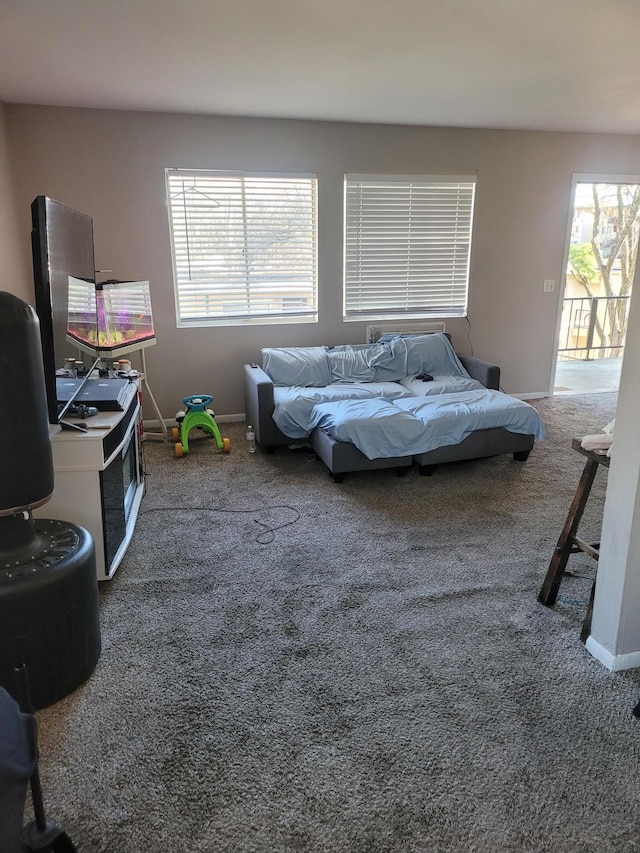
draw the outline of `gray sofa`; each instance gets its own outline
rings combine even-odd
[[[257,443],[262,450],[272,453],[277,447],[294,445],[303,441],[309,444],[327,467],[334,480],[338,482],[349,472],[387,468],[395,468],[400,476],[416,462],[421,474],[430,474],[438,464],[511,453],[517,461],[525,461],[534,444],[535,435],[511,431],[502,427],[475,430],[458,443],[438,447],[422,453],[404,453],[400,446],[398,455],[370,459],[351,442],[337,440],[324,429],[315,427],[305,436],[285,434],[273,419],[279,386],[286,385],[286,381],[276,382],[263,366],[254,363],[244,365],[246,418],[254,429]],[[451,348],[453,356],[461,367],[460,371],[485,389],[499,390],[500,368],[496,365],[472,356],[454,354]],[[371,345],[349,347],[325,348],[329,354],[339,354],[348,349],[350,356],[370,353]],[[321,399],[338,386],[330,381],[325,388],[291,388],[301,394],[312,391]],[[347,394],[350,386],[344,383],[339,386],[342,394]],[[263,350],[263,362],[268,354],[273,354],[274,350]],[[305,348],[293,348],[293,351],[303,352]]]

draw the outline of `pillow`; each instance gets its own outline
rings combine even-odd
[[[376,371],[376,381],[398,381],[407,376],[407,366],[406,353],[403,349],[400,342],[395,342],[394,345],[377,343],[377,350],[371,361]]]
[[[468,377],[468,374],[460,362],[449,340],[443,332],[437,332],[423,335],[408,336],[403,338],[397,338],[391,342],[391,347],[404,347],[406,352],[406,375],[410,376],[425,372],[429,373],[435,376],[461,376]]]
[[[275,385],[281,386],[323,387],[331,383],[331,375],[325,347],[288,347],[286,348],[265,348],[261,350],[262,356],[263,368]]]
[[[332,382],[344,383],[363,382],[372,382],[376,377],[375,369],[370,363],[370,354],[369,349],[354,349],[347,345],[328,351],[328,359]]]
[[[405,354],[394,349],[390,344],[378,342],[374,344],[352,345],[343,345],[332,348],[328,353],[333,382],[387,382],[398,381],[407,375]]]

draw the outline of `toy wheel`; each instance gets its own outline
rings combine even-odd
[[[171,436],[174,441],[174,442],[179,440],[180,436],[180,432],[178,428],[177,427],[173,427],[172,429],[171,427]]]
[[[174,448],[175,458],[179,458],[183,457],[183,447],[182,443],[178,441],[179,442],[175,442]]]
[[[223,452],[227,453],[230,451],[231,447],[231,443],[229,438],[226,437],[222,439],[223,445]]]

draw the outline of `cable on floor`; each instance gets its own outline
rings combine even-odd
[[[274,525],[267,524],[254,517],[253,521],[264,529],[255,536],[256,543],[265,545],[275,541],[275,532],[297,523],[301,516],[301,512],[289,505],[272,505],[255,509],[231,509],[200,506],[171,508],[152,508],[141,510],[140,515],[156,512],[170,512],[174,515],[177,511],[194,512],[203,512],[237,514],[257,514],[266,510],[284,509],[290,511],[295,514],[293,519]]]

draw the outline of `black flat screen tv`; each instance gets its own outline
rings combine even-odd
[[[73,357],[82,360],[81,352],[69,342],[68,327],[70,292],[70,280],[92,283],[87,290],[93,297],[93,303],[88,301],[84,327],[93,326],[97,330],[97,320],[95,302],[95,267],[92,217],[45,196],[39,196],[32,202],[32,246],[36,311],[39,316],[49,423],[58,424],[60,415],[56,390],[56,370],[64,367],[65,358]]]

